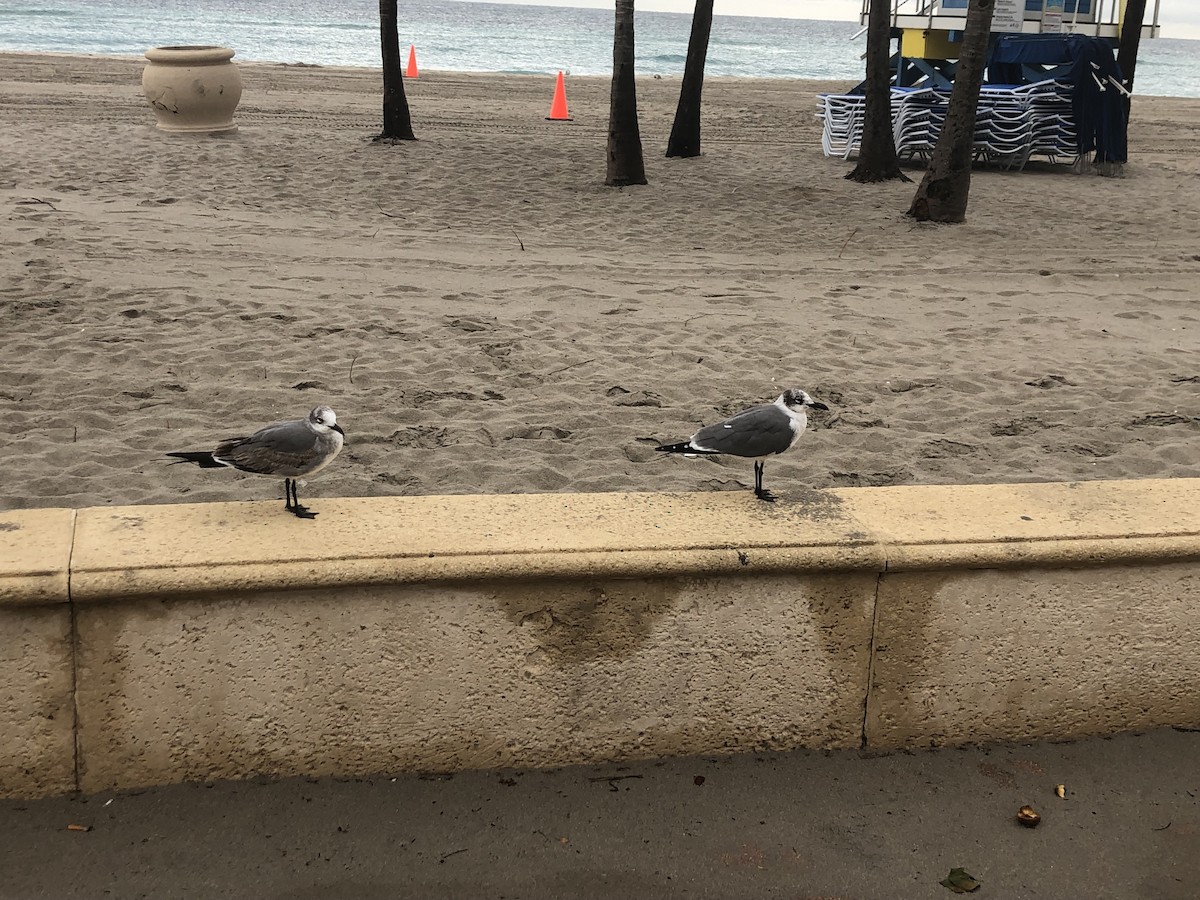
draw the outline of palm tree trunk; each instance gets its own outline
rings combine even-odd
[[[694,157],[701,154],[701,100],[707,51],[711,32],[714,0],[696,0],[685,66],[677,109],[666,152],[667,157]]]
[[[868,19],[866,62],[865,104],[863,131],[856,167],[844,177],[860,183],[877,183],[895,179],[910,180],[899,168],[892,118],[890,56],[891,32],[890,0],[871,0]]]
[[[647,183],[639,131],[634,70],[634,0],[616,0],[614,36],[614,61],[610,103],[610,114],[607,147],[607,165],[606,186],[622,186]]]
[[[381,44],[383,75],[383,130],[374,140],[415,140],[410,114],[403,83],[397,21],[397,0],[380,0],[379,6],[380,14]]]
[[[1126,89],[1132,92],[1137,58],[1145,15],[1146,0],[1128,0],[1122,21],[1117,61]],[[1124,96],[1125,119],[1128,124],[1131,108],[1131,98]]]
[[[989,43],[994,0],[969,0],[960,56],[945,121],[935,147],[931,161],[907,214],[921,221],[956,223],[965,221],[974,151],[975,118]]]

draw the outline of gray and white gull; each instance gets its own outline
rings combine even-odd
[[[305,418],[274,423],[266,426],[248,436],[226,439],[210,451],[190,451],[172,452],[165,455],[177,458],[175,463],[190,462],[205,468],[229,467],[246,472],[283,477],[285,482],[285,509],[300,518],[315,519],[316,513],[299,504],[296,488],[298,478],[315,474],[327,466],[341,451],[344,441],[344,432],[331,408],[322,404],[314,408]]]
[[[761,500],[773,502],[776,496],[763,488],[763,471],[767,457],[785,452],[793,446],[807,427],[807,408],[828,410],[827,405],[815,400],[803,390],[791,389],[785,391],[772,403],[757,405],[744,410],[722,421],[703,427],[685,441],[657,447],[657,451],[694,456],[727,454],[754,460],[755,482],[754,494]]]

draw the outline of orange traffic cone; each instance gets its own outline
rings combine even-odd
[[[419,77],[414,45],[410,45],[410,51],[404,77],[411,78],[415,78]]]
[[[550,113],[546,118],[549,120],[571,121],[568,111],[568,107],[565,93],[564,76],[562,71],[558,71],[556,85]]]

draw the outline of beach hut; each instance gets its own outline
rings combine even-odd
[[[1019,170],[1033,157],[1098,165],[1108,175],[1126,161],[1126,83],[1114,57],[1125,9],[1125,0],[996,0],[986,78],[976,112],[976,161]],[[900,157],[926,159],[932,151],[947,108],[966,19],[968,0],[892,0],[892,35],[898,46],[892,58],[892,111],[895,142]],[[818,115],[824,120],[822,145],[826,155],[847,158],[857,153],[863,117],[862,85],[845,95],[820,95]],[[1143,37],[1158,36],[1158,6],[1155,2],[1150,22],[1142,27]],[[864,23],[870,0],[863,0]]]
[[[892,35],[899,43],[893,59],[895,70],[894,83],[898,86],[950,87],[966,17],[968,0],[892,0]],[[1079,35],[1097,39],[1115,48],[1120,37],[1127,0],[996,0],[992,23],[994,39],[1006,35]],[[1156,38],[1159,33],[1158,16],[1160,0],[1151,0],[1150,21],[1142,25],[1142,38]],[[865,29],[870,0],[862,0],[860,22]]]

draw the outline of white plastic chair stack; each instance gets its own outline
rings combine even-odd
[[[975,142],[976,160],[1011,169],[1022,169],[1032,155],[1045,156],[1055,163],[1059,157],[1077,157],[1070,85],[1051,80],[1025,85],[985,85],[981,90],[976,117]],[[944,123],[949,101],[949,91],[930,88],[892,88],[891,96],[894,137],[899,158],[928,160]],[[825,155],[846,159],[858,152],[861,140],[865,99],[860,95],[818,95],[819,117],[823,120],[822,147]]]
[[[975,134],[976,159],[1008,168],[1022,168],[1028,159],[1032,145],[1033,125],[1028,98],[1009,86],[982,86],[976,115]]]
[[[857,152],[861,141],[863,112],[865,107],[865,98],[860,95],[844,95],[822,94],[817,97],[819,109],[818,116],[823,119],[822,148],[825,156],[845,159]]]
[[[893,89],[893,103],[894,115],[893,130],[898,156],[902,159],[920,158],[927,163],[944,123],[949,93],[931,88],[913,89]]]
[[[1078,157],[1077,134],[1073,115],[1072,86],[1052,79],[1025,86],[1029,99],[1033,131],[1030,155],[1046,156],[1052,163],[1057,162],[1059,157],[1065,157],[1073,161]]]

